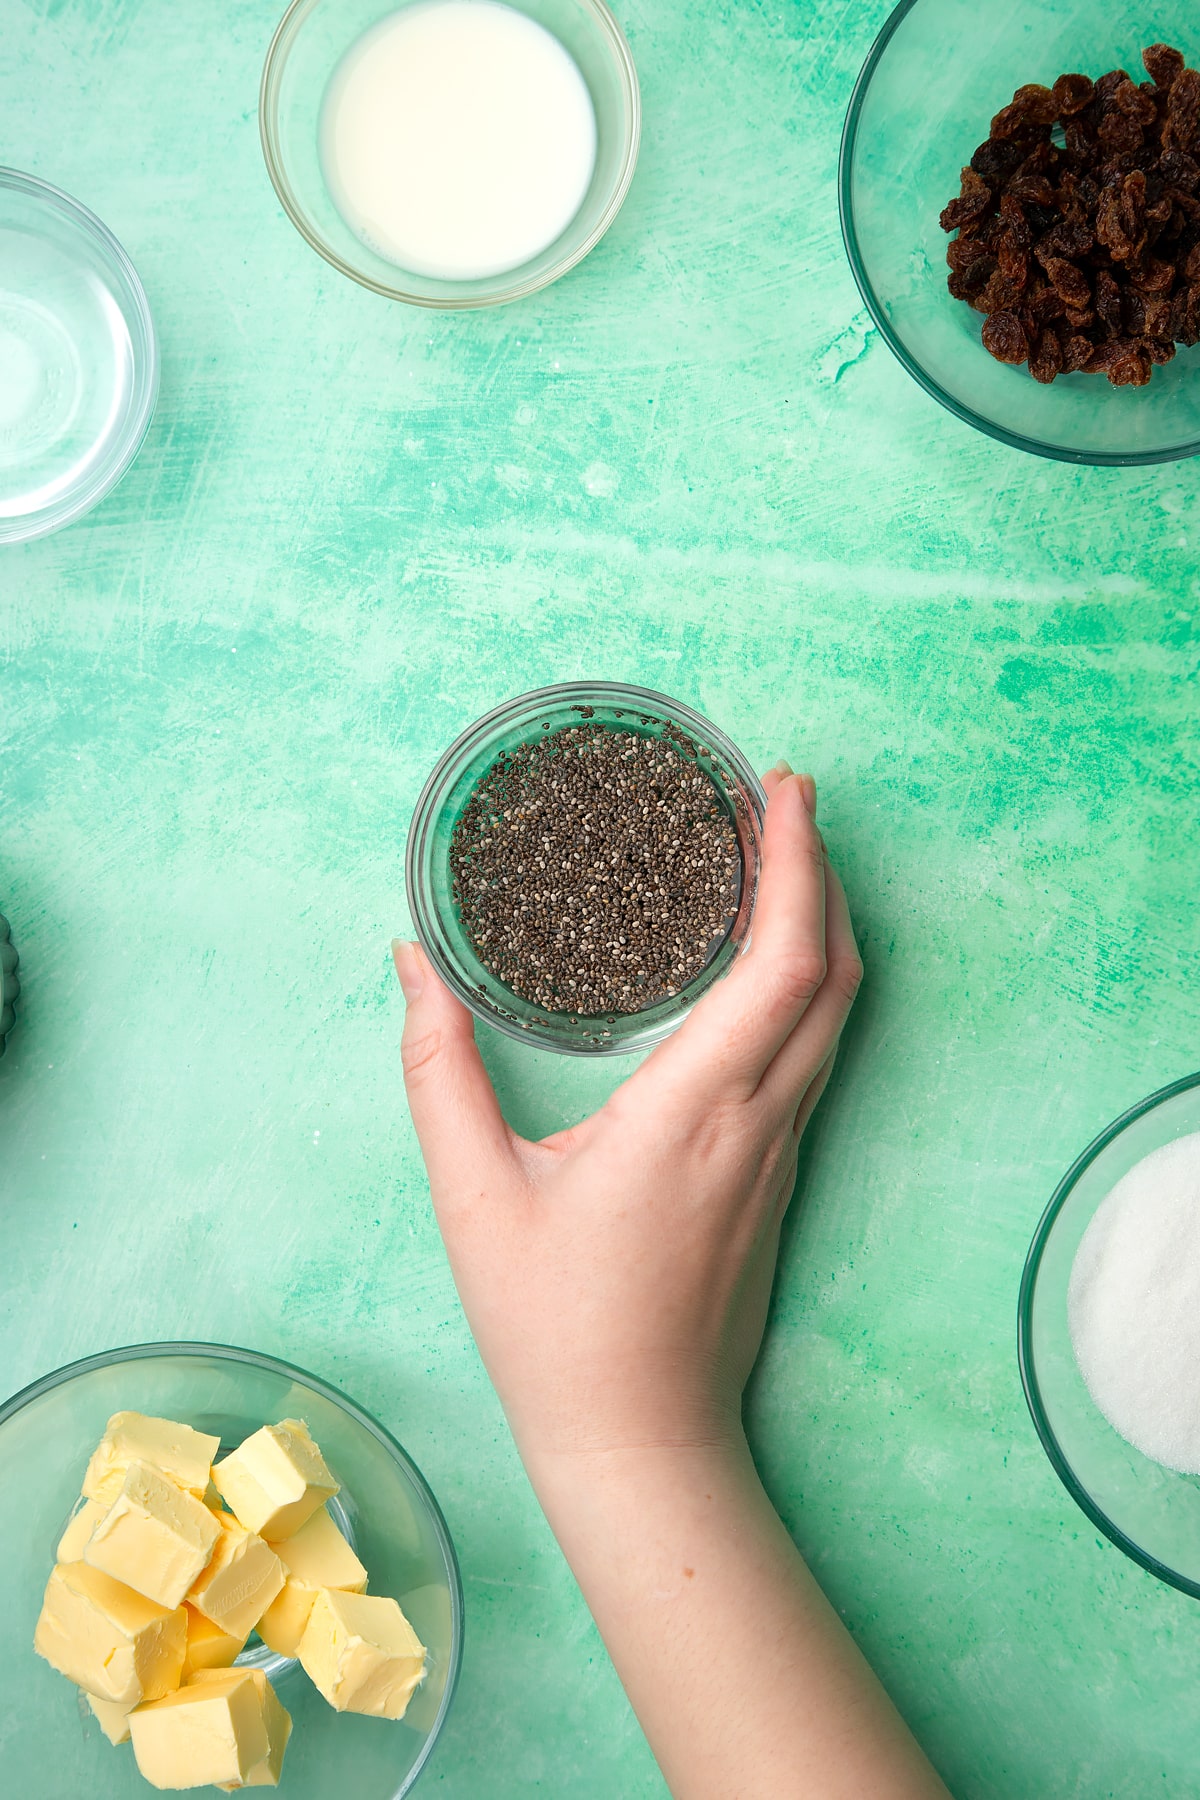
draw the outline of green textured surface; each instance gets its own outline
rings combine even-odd
[[[225,0],[0,0],[2,154],[93,205],[142,272],[163,340],[162,402],[142,455],[121,488],[80,526],[0,557],[0,900],[22,954],[22,1010],[0,1071],[0,1369],[7,1390],[75,1356],[125,1341],[195,1334],[288,1356],[343,1386],[397,1430],[440,1494],[463,1561],[470,1630],[463,1686],[425,1785],[460,1800],[547,1794],[625,1800],[664,1792],[591,1625],[529,1493],[449,1283],[398,1081],[399,1002],[386,943],[405,923],[401,868],[405,822],[426,769],[451,735],[495,700],[543,681],[585,675],[640,680],[699,705],[756,757],[814,767],[864,942],[868,977],[836,1085],[818,1119],[753,1412],[754,1439],[785,1518],[960,1798],[1005,1800],[1194,1795],[1200,1615],[1099,1541],[1059,1489],[1028,1424],[1012,1353],[1017,1278],[1028,1237],[1058,1173],[1113,1113],[1197,1060],[1195,465],[1134,473],[1075,470],[1010,453],[954,422],[907,379],[869,328],[842,257],[833,190],[839,128],[854,76],[885,7],[848,0],[771,6],[640,0],[621,9],[642,75],[648,125],[633,194],[611,235],[575,274],[534,301],[494,315],[432,316],[388,304],[337,278],[285,223],[260,165],[254,101],[274,8]],[[577,1114],[615,1075],[499,1045],[489,1049],[515,1120],[531,1128]]]

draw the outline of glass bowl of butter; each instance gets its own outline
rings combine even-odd
[[[290,1722],[270,1772],[242,1759],[241,1785],[276,1785],[294,1800],[322,1800],[351,1788],[356,1800],[398,1800],[412,1789],[432,1750],[454,1695],[462,1649],[462,1589],[455,1552],[437,1503],[415,1463],[371,1416],[328,1384],[281,1361],[242,1349],[192,1342],[122,1348],[59,1369],[0,1405],[0,1463],[13,1487],[0,1510],[0,1639],[10,1686],[2,1765],[5,1789],[16,1794],[104,1794],[107,1800],[132,1800],[155,1791],[139,1771],[138,1759],[168,1774],[166,1785],[192,1785],[187,1733],[176,1729],[176,1703],[196,1692],[234,1737],[257,1692]],[[342,1571],[311,1573],[330,1639],[364,1640],[376,1691],[383,1661],[370,1647],[372,1609],[398,1608],[425,1652],[423,1672],[400,1716],[373,1690],[370,1716],[317,1658],[318,1626],[294,1632],[289,1602],[302,1594],[300,1545],[319,1561],[332,1553],[368,1573],[366,1594]],[[153,1688],[170,1648],[170,1608],[147,1626],[132,1612],[156,1610],[141,1596],[157,1582],[175,1580],[189,1497],[157,1446],[165,1421],[177,1421],[215,1459],[208,1505],[222,1518],[222,1539],[205,1571],[188,1589],[184,1686],[175,1670]],[[298,1444],[319,1470],[296,1517],[261,1517],[262,1537],[233,1523],[261,1503],[262,1445],[276,1460]],[[127,1608],[119,1626],[133,1635],[130,1666],[144,1684],[148,1725],[131,1746],[116,1697],[125,1697],[120,1659],[105,1659],[102,1612],[118,1590]],[[233,1661],[220,1653],[221,1621],[243,1637],[246,1623],[229,1617],[271,1556],[266,1539],[278,1531],[287,1584]],[[129,1563],[143,1554],[139,1535],[160,1486],[174,1495],[168,1547],[160,1516],[153,1573]],[[72,1537],[86,1538],[105,1511],[120,1518],[104,1550],[75,1559]],[[89,1703],[81,1685],[109,1685],[109,1705]],[[132,1454],[141,1484],[124,1465]],[[101,1498],[79,1498],[84,1483]]]

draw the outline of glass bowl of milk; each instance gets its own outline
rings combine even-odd
[[[1017,1348],[1025,1394],[1042,1446],[1065,1488],[1096,1528],[1143,1568],[1182,1591],[1200,1599],[1200,1172],[1200,1073],[1155,1092],[1113,1122],[1077,1159],[1057,1187],[1033,1237],[1020,1290]]]
[[[603,0],[294,0],[278,27],[263,69],[259,123],[268,171],[287,214],[310,246],[344,274],[387,297],[436,308],[484,307],[525,297],[556,280],[592,250],[616,217],[632,180],[640,136],[640,93],[628,44]]]

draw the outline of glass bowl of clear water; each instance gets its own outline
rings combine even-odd
[[[396,1598],[428,1651],[427,1673],[400,1722],[333,1711],[296,1662],[271,1653],[254,1633],[238,1661],[262,1667],[294,1721],[279,1791],[298,1800],[325,1800],[342,1793],[360,1800],[398,1800],[409,1793],[429,1758],[453,1697],[462,1652],[462,1589],[454,1548],[438,1505],[421,1473],[399,1444],[364,1409],[318,1378],[268,1356],[230,1346],[164,1342],[119,1349],[61,1368],[0,1405],[0,1652],[6,1673],[8,1708],[1,1755],[4,1793],[55,1796],[102,1794],[109,1800],[136,1800],[149,1792],[127,1745],[113,1749],[76,1689],[33,1652],[34,1629],[59,1537],[75,1506],[87,1460],[112,1413],[126,1409],[178,1420],[219,1437],[224,1453],[265,1423],[296,1416],[306,1421],[341,1489],[329,1508],[369,1571],[369,1591]]]
[[[1076,1255],[1095,1214],[1119,1181],[1148,1155],[1200,1129],[1200,1074],[1194,1074],[1148,1096],[1109,1125],[1081,1154],[1058,1185],[1035,1232],[1024,1269],[1018,1310],[1018,1352],[1021,1376],[1032,1419],[1048,1459],[1071,1497],[1097,1528],[1134,1561],[1168,1584],[1200,1599],[1200,1477],[1179,1472],[1149,1458],[1116,1431],[1094,1401],[1076,1359],[1069,1319],[1069,1294]]]
[[[159,364],[155,332],[145,292],[127,254],[101,221],[83,205],[50,184],[12,169],[0,168],[0,544],[35,538],[57,530],[89,511],[122,477],[138,452],[152,417],[158,389]]]

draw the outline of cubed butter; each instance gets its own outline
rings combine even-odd
[[[85,1500],[79,1510],[74,1513],[67,1525],[57,1547],[56,1561],[61,1564],[83,1560],[83,1552],[95,1528],[108,1509],[96,1500]]]
[[[182,1670],[186,1639],[186,1616],[182,1607],[166,1610],[84,1562],[55,1566],[48,1583],[34,1638],[35,1650],[60,1672],[96,1698],[119,1703],[157,1699],[178,1685]]]
[[[114,1746],[130,1740],[128,1717],[133,1708],[131,1703],[119,1703],[106,1700],[89,1693],[85,1695],[87,1703],[105,1735]]]
[[[221,1531],[215,1516],[203,1503],[147,1463],[134,1462],[128,1466],[119,1495],[95,1528],[84,1550],[84,1560],[163,1607],[176,1608],[207,1565]]]
[[[209,1563],[186,1596],[191,1605],[231,1636],[246,1638],[284,1586],[285,1572],[281,1561],[262,1538],[246,1529],[228,1513],[214,1515],[220,1532]]]
[[[110,1506],[119,1494],[129,1465],[135,1462],[148,1463],[199,1499],[208,1487],[212,1461],[220,1447],[219,1437],[201,1433],[186,1425],[125,1410],[112,1416],[87,1468],[82,1489],[83,1495]]]
[[[324,1505],[290,1538],[272,1546],[288,1571],[284,1588],[259,1621],[258,1630],[267,1646],[281,1655],[295,1656],[317,1591],[322,1587],[357,1592],[365,1590],[368,1573]]]
[[[128,1718],[139,1773],[152,1785],[161,1789],[183,1789],[215,1784],[239,1786],[269,1757],[270,1747],[258,1686],[246,1672],[209,1671],[221,1678],[210,1684],[196,1681],[150,1704],[137,1707]]]
[[[240,1783],[232,1782],[217,1784],[226,1791],[235,1791],[238,1787],[277,1786],[292,1726],[292,1720],[261,1669],[249,1669],[244,1671],[205,1671],[196,1677],[197,1683],[214,1683],[246,1673],[256,1684],[263,1722],[268,1740],[268,1751],[262,1761],[254,1767]]]
[[[246,1637],[228,1633],[189,1603],[184,1604],[187,1617],[187,1635],[183,1674],[184,1683],[200,1670],[224,1669],[231,1666],[245,1645]]]
[[[316,1687],[336,1710],[363,1713],[390,1719],[400,1719],[424,1674],[426,1653],[395,1599],[323,1589],[317,1593],[298,1649],[299,1660]]]
[[[256,1431],[213,1469],[213,1479],[226,1504],[246,1528],[273,1542],[292,1536],[319,1507],[339,1490],[304,1422],[288,1419]]]

